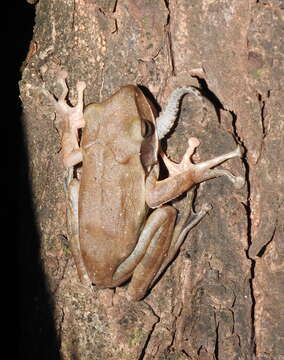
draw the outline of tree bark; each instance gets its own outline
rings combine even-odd
[[[23,319],[22,327],[21,358],[61,359],[237,359],[284,360],[283,203],[283,153],[284,75],[283,56],[284,50],[283,1],[203,0],[40,0],[36,5],[34,34],[23,71],[20,87],[24,110],[24,121],[34,208],[33,240],[25,243],[34,249],[23,254],[22,287],[32,280],[36,289]],[[147,88],[163,109],[170,92],[178,87],[192,85],[201,89],[204,99],[201,103],[187,95],[183,100],[179,120],[174,130],[163,145],[172,159],[179,161],[186,149],[188,136],[195,136],[201,140],[197,159],[204,160],[234,149],[236,141],[245,149],[244,158],[229,161],[225,167],[246,178],[246,187],[236,191],[224,177],[202,183],[195,192],[194,208],[198,210],[205,202],[212,204],[212,210],[188,235],[178,255],[157,284],[141,302],[129,302],[123,295],[124,288],[100,290],[95,287],[91,289],[80,284],[67,240],[63,178],[64,171],[60,151],[60,139],[53,123],[55,110],[40,89],[44,87],[60,95],[61,90],[54,81],[60,68],[68,69],[69,101],[76,104],[76,81],[86,81],[85,104],[101,102],[125,84],[137,84]],[[204,75],[194,74],[193,69],[203,69]],[[184,198],[177,206],[184,206]]]

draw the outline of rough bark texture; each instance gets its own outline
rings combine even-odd
[[[283,158],[284,70],[283,60],[284,46],[283,1],[204,0],[41,0],[36,5],[34,35],[25,65],[20,86],[25,116],[24,122],[27,139],[34,208],[35,229],[32,235],[35,240],[23,239],[27,247],[39,245],[40,251],[24,251],[34,257],[23,259],[23,289],[30,279],[35,279],[35,295],[25,310],[22,326],[21,358],[55,359],[60,357],[64,359],[233,359],[284,360],[283,208],[284,178]],[[144,300],[130,303],[123,296],[123,289],[101,290],[85,288],[80,284],[66,238],[63,172],[59,138],[53,124],[54,112],[48,100],[40,91],[43,86],[60,94],[60,88],[55,84],[56,72],[62,67],[69,71],[70,103],[76,103],[75,84],[80,79],[87,83],[85,104],[102,101],[124,84],[139,84],[148,88],[162,108],[171,91],[181,85],[195,85],[202,89],[205,99],[201,104],[188,96],[184,98],[179,122],[167,141],[168,155],[179,161],[186,148],[188,136],[197,136],[201,141],[197,159],[206,159],[233,149],[237,140],[246,151],[243,161],[235,159],[225,165],[236,174],[244,175],[247,181],[244,189],[236,191],[226,179],[220,178],[205,183],[198,187],[194,206],[197,210],[205,201],[214,207],[200,224],[191,231],[174,262]],[[190,77],[190,70],[202,67],[206,76],[202,79]]]

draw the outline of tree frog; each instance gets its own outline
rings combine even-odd
[[[101,288],[115,288],[131,278],[127,291],[129,298],[135,300],[143,298],[156,279],[174,257],[188,232],[210,210],[207,205],[189,218],[190,208],[186,214],[180,214],[177,222],[177,211],[174,206],[165,204],[192,188],[195,184],[223,175],[227,176],[238,189],[245,183],[243,177],[235,177],[228,170],[212,169],[222,162],[235,157],[241,157],[241,150],[239,146],[233,151],[196,164],[191,161],[191,157],[199,143],[197,138],[192,137],[188,138],[188,148],[181,162],[177,164],[168,158],[160,148],[159,142],[171,128],[177,115],[180,100],[187,92],[200,97],[198,90],[191,87],[178,89],[173,92],[164,111],[158,117],[152,103],[145,96],[139,87],[130,85],[122,87],[108,99],[98,104],[89,104],[83,112],[83,93],[86,85],[82,82],[77,83],[78,100],[76,107],[69,106],[66,101],[68,90],[66,82],[67,72],[61,71],[57,79],[62,88],[62,93],[58,99],[45,90],[55,107],[58,128],[62,138],[62,147],[63,159],[66,169],[67,223],[71,246],[80,279],[84,283],[91,283]],[[162,158],[170,176],[159,181],[159,163]],[[83,164],[79,169],[78,164]]]

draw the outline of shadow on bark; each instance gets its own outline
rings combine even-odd
[[[18,357],[20,359],[59,359],[58,340],[57,342],[53,312],[53,303],[48,290],[48,286],[42,266],[40,258],[40,238],[36,226],[34,212],[32,206],[30,185],[28,179],[27,154],[22,140],[20,144],[19,169],[16,179],[20,180],[19,193],[18,197],[19,201],[18,235],[18,264],[19,268],[18,279],[18,289],[19,293],[18,300],[18,307],[20,322]],[[19,137],[24,133],[18,129]]]
[[[53,314],[53,302],[48,291],[48,286],[40,259],[40,238],[36,227],[35,216],[32,205],[32,193],[28,177],[28,167],[27,154],[22,126],[21,115],[22,110],[19,97],[18,82],[20,77],[20,73],[19,69],[26,55],[30,41],[32,37],[32,30],[34,19],[34,8],[24,2],[18,5],[18,9],[22,14],[19,26],[18,25],[19,33],[14,34],[17,39],[11,42],[18,45],[17,52],[17,66],[16,70],[17,76],[17,81],[13,90],[16,100],[16,107],[13,105],[14,112],[8,124],[10,128],[8,133],[13,134],[13,147],[17,151],[16,158],[12,161],[13,165],[15,184],[9,184],[15,190],[9,198],[8,205],[12,205],[11,214],[13,219],[15,219],[15,203],[17,212],[16,228],[12,228],[12,233],[17,236],[18,264],[18,310],[19,326],[18,359],[59,359],[59,351],[58,340],[56,336],[55,326]],[[11,38],[11,34],[5,34]]]

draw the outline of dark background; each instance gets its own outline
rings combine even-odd
[[[16,296],[17,301],[18,345],[18,359],[47,359],[51,360],[59,358],[57,342],[54,325],[52,305],[39,254],[40,244],[32,203],[31,189],[28,174],[29,173],[24,129],[23,129],[21,100],[19,96],[19,82],[21,78],[21,70],[29,49],[30,42],[32,38],[35,14],[35,6],[23,0],[15,2],[6,3],[7,11],[3,11],[5,18],[3,24],[2,36],[4,47],[3,57],[8,60],[7,68],[11,68],[12,81],[5,77],[5,83],[9,89],[4,107],[8,106],[13,112],[7,112],[2,120],[4,147],[9,149],[9,161],[3,161],[3,172],[8,191],[4,191],[4,196],[7,200],[4,210],[4,222],[9,225],[9,237],[12,245],[11,254],[13,254],[15,245],[17,243],[17,263],[18,267],[17,286],[18,292]],[[8,263],[11,265],[11,258]]]

